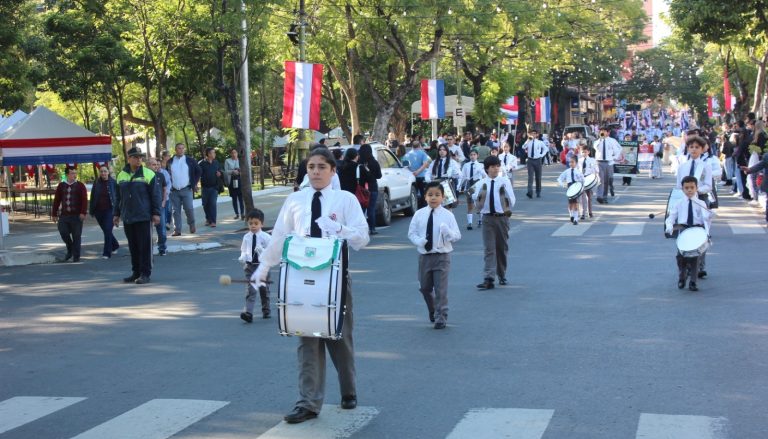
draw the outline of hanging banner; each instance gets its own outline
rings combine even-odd
[[[638,174],[638,161],[639,145],[637,141],[618,141],[622,148],[622,153],[619,159],[614,164],[614,176],[633,176]]]
[[[550,97],[540,97],[535,100],[535,122],[540,123],[551,123],[551,116]]]
[[[283,128],[293,128],[319,130],[320,126],[320,109],[322,86],[323,65],[290,61],[285,61],[285,68],[284,97],[282,124]]]
[[[444,82],[443,80],[430,79],[421,80],[421,104],[422,108],[421,117],[422,120],[437,119],[445,119],[445,105]]]

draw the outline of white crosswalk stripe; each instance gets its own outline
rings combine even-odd
[[[554,413],[554,410],[510,408],[484,408],[470,410],[448,435],[447,439],[541,439]]]
[[[653,414],[643,413],[640,418],[636,436],[636,439],[722,439],[727,438],[726,431],[727,418],[715,418],[702,416],[676,415]]]
[[[369,423],[379,413],[376,408],[359,406],[354,410],[344,410],[337,406],[331,405],[324,405],[318,418],[299,424],[289,424],[282,422],[258,437],[260,439],[302,439],[306,438],[321,439],[341,439],[349,437]]]
[[[72,439],[165,439],[184,429],[228,404],[228,402],[220,401],[176,399],[154,399],[114,418],[94,428],[76,436]]]
[[[734,234],[738,235],[745,234],[764,234],[766,230],[764,226],[758,222],[754,221],[741,220],[739,221],[728,221],[728,224]]]
[[[611,233],[611,236],[638,236],[642,235],[645,226],[648,222],[619,222]]]
[[[86,399],[87,398],[67,397],[41,397],[19,396],[0,402],[0,434],[19,427]]]
[[[590,222],[582,222],[577,225],[567,222],[557,229],[551,236],[556,237],[568,237],[581,236],[586,233],[589,229],[594,223]]]

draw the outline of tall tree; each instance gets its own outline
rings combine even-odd
[[[27,45],[34,34],[31,27],[34,21],[34,3],[27,0],[0,0],[0,112],[13,111],[25,106],[39,79],[35,77],[35,69],[30,58]]]

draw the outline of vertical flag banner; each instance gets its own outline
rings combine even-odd
[[[717,117],[719,116],[719,112],[716,110],[719,110],[719,104],[716,97],[712,96],[708,96],[707,98],[707,102],[708,118],[712,118]]]
[[[730,85],[728,75],[728,71],[726,67],[724,70],[724,77],[723,81],[724,91],[724,96],[725,100],[724,103],[724,107],[726,112],[732,112],[733,108],[732,102],[730,98],[731,95],[730,90]]]
[[[503,123],[507,123],[510,121],[515,122],[519,117],[519,106],[517,96],[513,96],[509,98],[501,105],[500,110],[504,118]]]
[[[443,80],[438,80],[430,79],[421,81],[421,107],[422,105],[421,119],[425,120],[432,119],[445,119],[445,105],[444,82]]]
[[[650,128],[652,125],[652,117],[651,110],[649,109],[645,109],[642,113],[643,127],[646,128]]]
[[[540,97],[535,100],[535,122],[540,123],[551,123],[551,116],[550,97]]]
[[[729,99],[726,99],[730,101],[730,106],[731,110],[734,110],[736,106],[737,102],[737,98],[734,96],[732,95],[731,94]]]
[[[282,124],[283,128],[293,128],[318,130],[320,126],[320,110],[322,83],[323,64],[302,63],[291,61],[285,61],[284,99]]]
[[[690,125],[689,118],[687,110],[683,110],[681,113],[681,117],[680,122],[681,130],[685,131],[688,130],[688,129]]]

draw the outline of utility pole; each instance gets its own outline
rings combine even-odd
[[[455,42],[456,50],[456,70],[457,92],[457,107],[462,107],[462,87],[461,64],[461,59],[460,52],[461,48],[460,43],[458,37]],[[462,137],[463,131],[463,126],[457,126],[457,135]],[[455,111],[454,114],[455,117]]]
[[[437,139],[437,126],[438,120],[434,117],[431,121],[431,140]],[[431,78],[436,80],[437,64],[437,55],[431,60]]]
[[[241,24],[242,28],[241,54],[242,62],[240,74],[242,110],[242,127],[244,134],[244,153],[247,163],[247,178],[244,185],[250,195],[253,177],[251,155],[251,140],[250,117],[249,88],[248,38],[247,37],[247,20],[245,0],[241,0],[241,10],[243,15]]]
[[[299,62],[304,63],[306,58],[305,50],[306,38],[306,34],[305,30],[306,26],[305,13],[305,0],[299,0]],[[305,130],[301,129],[299,131],[298,139],[299,145],[304,145],[305,139]],[[290,170],[291,163],[290,162],[291,154],[288,154],[289,160],[288,166]]]

